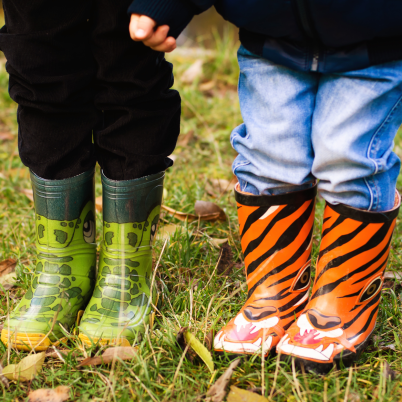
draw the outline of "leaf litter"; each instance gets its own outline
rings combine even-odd
[[[250,391],[244,390],[234,386],[230,386],[230,391],[228,395],[227,402],[267,402],[270,401],[266,398]]]
[[[2,373],[8,380],[30,381],[37,376],[42,369],[46,355],[45,352],[29,355],[24,358],[17,364],[11,364],[7,366],[3,369]]]
[[[186,356],[193,363],[197,354],[208,368],[212,374],[214,371],[214,365],[213,360],[211,354],[207,348],[192,334],[188,331],[188,327],[182,327],[178,332],[176,339],[179,345],[184,352],[189,344]]]
[[[208,397],[204,400],[207,402],[222,402],[225,397],[227,393],[227,387],[233,374],[234,369],[240,364],[241,360],[240,358],[233,361],[222,375],[214,384],[208,391],[206,395]]]
[[[136,356],[137,352],[137,348],[131,347],[125,347],[121,346],[117,347],[108,348],[101,356],[89,357],[83,360],[77,367],[88,366],[94,366],[104,364],[108,364],[118,359],[125,360],[132,360]]]
[[[28,402],[63,402],[70,398],[70,388],[66,386],[59,386],[53,389],[40,389],[30,392],[28,396]]]

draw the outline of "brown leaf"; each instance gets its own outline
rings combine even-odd
[[[207,335],[205,338],[205,344],[207,348],[207,349],[211,351],[213,347],[214,332],[212,329]]]
[[[220,252],[220,256],[219,263],[217,269],[218,274],[225,276],[229,276],[232,272],[234,264],[233,258],[233,254],[231,248],[228,244],[223,244],[221,247]]]
[[[176,218],[182,221],[186,221],[187,219],[190,223],[191,222],[195,220],[198,220],[198,217],[196,215],[184,213],[173,209],[164,205],[163,204],[161,208],[167,212],[172,215]]]
[[[391,350],[395,351],[396,350],[395,345],[396,344],[386,344],[388,345],[379,344],[378,346],[380,350],[387,351]]]
[[[384,279],[396,279],[401,280],[402,278],[402,273],[400,272],[387,271],[384,275]]]
[[[98,196],[100,197],[96,197],[95,201],[95,205],[96,211],[101,212],[103,208],[103,203],[102,196]]]
[[[262,396],[252,392],[238,388],[234,386],[230,386],[230,391],[228,395],[227,402],[268,402],[268,399]]]
[[[387,361],[385,361],[384,364],[383,372],[383,376],[388,380],[388,379],[392,381],[395,380],[397,373],[393,370],[390,367]]]
[[[40,389],[30,392],[28,396],[28,402],[63,402],[70,398],[69,394],[70,388],[66,386],[59,386],[54,389]]]
[[[181,134],[179,137],[177,145],[179,146],[183,146],[184,147],[188,145],[190,141],[194,138],[194,130],[190,130],[187,134]]]
[[[3,276],[15,271],[17,260],[12,258],[9,258],[5,260],[0,262],[0,276]]]
[[[199,90],[202,92],[208,91],[212,90],[215,86],[216,85],[215,81],[211,80],[213,81],[208,81],[203,83],[199,85]]]
[[[225,213],[219,206],[212,202],[204,201],[196,201],[194,208],[197,216],[201,218],[201,220],[208,221],[225,221],[227,218]]]
[[[0,363],[0,380],[7,389],[9,387],[9,383],[8,379],[4,376],[2,374],[3,367]]]
[[[181,77],[181,81],[184,83],[190,84],[202,75],[203,71],[202,67],[203,65],[203,60],[199,59],[198,59],[183,73]]]
[[[15,136],[13,135],[9,132],[0,132],[0,140],[3,141],[10,141],[14,140]]]
[[[132,347],[113,347],[108,349],[100,356],[93,357],[89,357],[83,360],[78,366],[79,367],[91,365],[95,365],[106,364],[110,363],[118,358],[122,360],[132,360],[137,353],[137,349]]]
[[[353,391],[350,391],[348,397],[348,402],[360,402],[361,398],[360,398],[359,394]]]
[[[225,397],[227,392],[226,389],[233,374],[234,369],[239,365],[241,359],[235,359],[229,366],[223,374],[207,392],[207,397],[206,401],[215,402],[222,402]]]
[[[31,189],[21,189],[21,191],[29,200],[33,202],[34,200],[33,194],[33,190]]]
[[[188,327],[181,327],[176,337],[176,340],[178,344],[184,353],[184,351],[188,345],[184,336],[186,331],[187,331]],[[194,351],[189,347],[187,350],[186,356],[192,363],[196,360],[196,355]]]
[[[54,348],[49,348],[46,352],[46,357],[55,358],[59,358],[60,360],[60,355],[59,357],[60,354],[62,358],[67,357],[68,355],[71,351],[70,349],[56,349],[53,347]],[[76,349],[72,351],[71,355],[71,356],[75,357],[81,354],[81,351],[77,349]]]

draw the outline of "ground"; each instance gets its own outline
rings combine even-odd
[[[176,163],[167,174],[164,205],[183,212],[194,213],[195,200],[213,201],[225,210],[228,220],[220,223],[196,222],[186,224],[165,214],[161,225],[176,223],[182,228],[167,242],[157,273],[159,288],[164,295],[152,329],[140,345],[137,356],[131,361],[111,365],[77,368],[77,362],[85,355],[94,354],[100,350],[83,350],[76,335],[72,333],[67,345],[70,350],[81,348],[77,355],[69,354],[64,363],[58,358],[47,358],[42,372],[32,382],[24,383],[11,382],[7,390],[0,381],[0,398],[5,401],[25,401],[30,390],[66,385],[71,387],[71,401],[191,401],[202,400],[210,386],[228,366],[230,360],[214,356],[216,372],[212,375],[202,362],[182,359],[182,351],[175,341],[178,329],[186,326],[202,342],[211,329],[220,329],[242,305],[246,298],[243,285],[245,280],[239,241],[235,203],[232,192],[220,192],[213,179],[233,179],[230,167],[235,154],[229,143],[230,131],[242,122],[236,92],[238,69],[236,59],[236,48],[230,30],[221,37],[216,36],[216,49],[191,51],[181,49],[169,58],[174,64],[176,81],[175,88],[180,90],[183,101],[182,123],[178,146],[174,153]],[[383,293],[376,331],[372,342],[355,367],[332,372],[325,377],[292,371],[292,366],[277,361],[275,355],[263,360],[258,356],[245,360],[235,371],[230,384],[245,389],[253,389],[274,401],[358,401],[368,400],[399,401],[402,397],[402,315],[400,307],[402,289],[398,281],[388,281]],[[3,58],[0,65],[0,137],[0,191],[0,261],[10,258],[17,259],[18,285],[5,294],[0,290],[0,324],[27,289],[34,266],[34,212],[32,204],[23,191],[30,188],[28,169],[18,160],[16,107],[7,94],[8,79]],[[228,239],[235,264],[232,273],[218,274],[215,269],[220,252],[211,239]],[[388,270],[401,271],[402,224],[399,220],[394,237]],[[0,342],[1,365],[18,362],[27,352],[10,351]],[[321,198],[318,203],[314,236],[313,261],[317,255],[320,237],[320,223],[324,205]],[[203,61],[203,73],[192,80],[184,72],[197,60]],[[160,238],[155,245],[155,262],[159,257],[165,240]],[[402,152],[402,134],[400,130],[396,142],[396,153]],[[102,195],[98,167],[96,182],[96,196]],[[396,374],[394,379],[384,375],[388,364]],[[100,237],[101,213],[97,213],[98,241]],[[402,189],[402,176],[398,185]]]

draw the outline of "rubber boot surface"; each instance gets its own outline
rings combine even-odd
[[[93,296],[86,309],[80,325],[80,339],[88,345],[99,343],[104,344],[129,345],[139,341],[149,321],[152,308],[151,291],[152,269],[152,244],[157,228],[163,191],[164,172],[131,181],[112,181],[102,175],[103,191],[103,210],[104,216],[103,233],[97,281]]]
[[[380,301],[384,274],[389,254],[393,232],[400,205],[399,193],[396,197],[394,209],[388,212],[377,213],[362,211],[342,205],[326,205],[322,233],[322,239],[316,276],[311,298],[304,312],[288,330],[277,347],[277,351],[283,354],[293,356],[309,370],[322,374],[332,369],[334,363],[339,365],[341,360],[345,366],[352,364],[366,345],[370,336],[374,329]]]
[[[91,297],[95,282],[96,263],[94,192],[93,171],[65,180],[44,180],[31,173],[35,206],[37,259],[32,284],[16,308],[5,321],[1,337],[3,343],[22,350],[45,350],[52,344],[56,344],[65,336],[62,328],[68,331],[74,325],[79,310],[83,310]]]
[[[310,282],[310,265],[315,205],[316,186],[307,190],[274,196],[255,196],[235,191],[240,227],[241,242],[245,261],[248,289],[248,300],[237,315],[214,338],[214,349],[219,352],[243,354],[263,353],[268,354],[271,349],[277,345],[285,330],[307,305]]]

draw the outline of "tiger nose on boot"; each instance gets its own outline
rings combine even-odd
[[[326,330],[334,328],[340,325],[341,321],[339,317],[333,316],[328,316],[320,313],[316,310],[312,309],[306,312],[309,320],[313,327],[314,327],[321,330]]]

